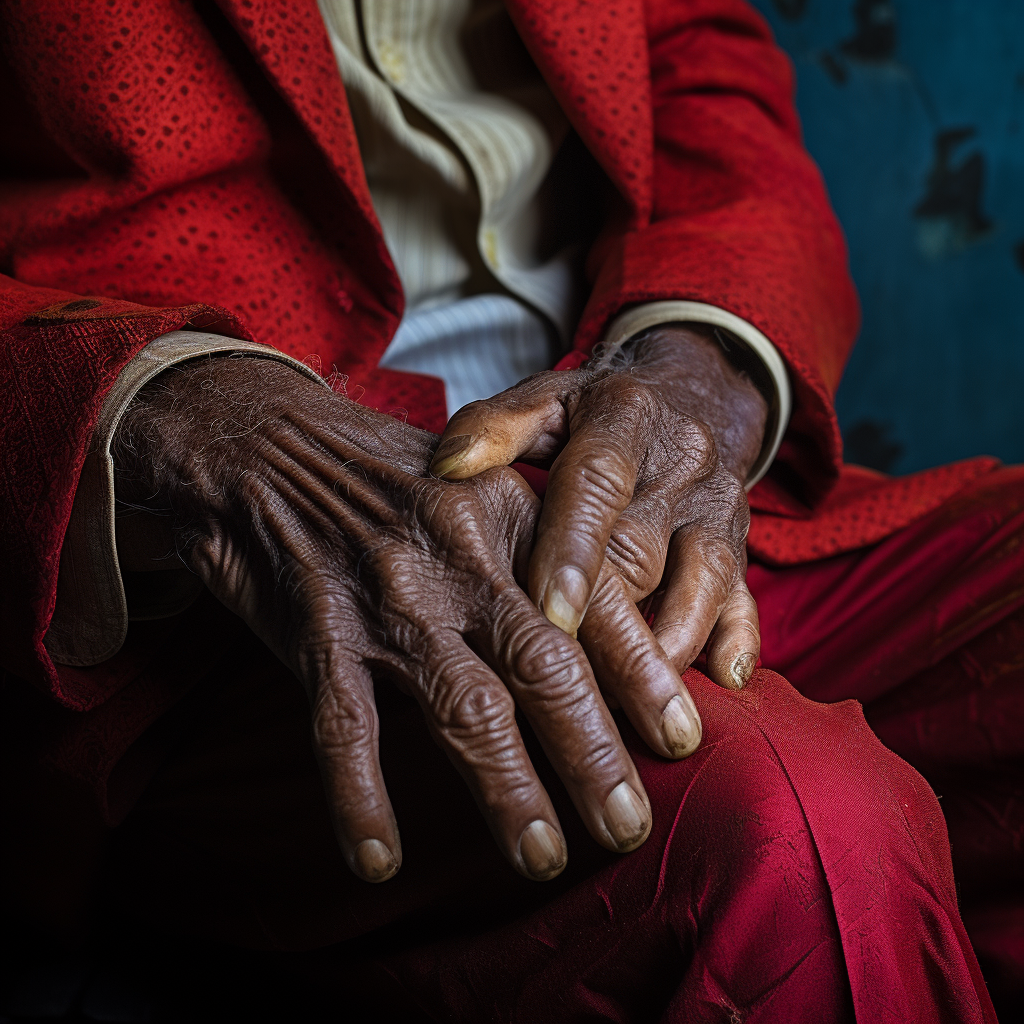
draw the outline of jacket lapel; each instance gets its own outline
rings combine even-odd
[[[358,149],[358,145],[344,89],[323,23],[315,0],[217,0],[218,4],[334,168],[361,210],[372,221],[376,220]]]
[[[389,325],[381,334],[386,344],[403,312],[404,300],[401,285],[375,213],[360,156],[358,142],[348,106],[345,90],[316,0],[217,0],[218,4],[340,179],[350,206],[346,213],[349,249],[360,254],[359,261],[382,302]]]
[[[531,55],[579,135],[632,208],[633,221],[643,223],[649,218],[652,200],[653,154],[653,123],[646,32],[640,0],[505,0],[508,10]]]

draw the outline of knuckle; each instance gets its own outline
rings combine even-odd
[[[692,524],[701,524],[703,528],[726,543],[735,551],[741,550],[749,525],[749,505],[742,484],[730,473],[720,466],[712,478],[706,481],[695,495],[693,503],[686,511],[686,517]]]
[[[602,505],[615,509],[624,508],[632,498],[633,490],[633,482],[626,470],[625,459],[596,456],[583,461],[577,469],[578,481],[583,490]]]
[[[728,546],[723,544],[716,538],[708,540],[703,546],[704,550],[701,561],[708,584],[718,590],[726,593],[730,590],[735,573],[737,563],[735,554]]]
[[[424,496],[427,500],[422,503],[420,513],[423,524],[435,539],[441,539],[446,546],[451,546],[453,542],[471,543],[481,539],[480,523],[481,509],[472,485],[456,484],[443,491],[433,484],[424,490]]]
[[[618,375],[609,379],[616,392],[616,419],[620,421],[624,419],[635,428],[646,429],[662,412],[662,402],[649,385],[643,383],[628,375]]]
[[[501,732],[510,726],[514,718],[514,703],[510,695],[500,687],[483,685],[476,681],[467,681],[449,688],[436,711],[440,724],[453,733],[463,736],[473,736]]]
[[[389,620],[397,616],[415,618],[415,609],[424,602],[424,597],[435,589],[436,581],[434,567],[419,552],[400,545],[385,544],[372,551],[365,553],[356,566],[356,576],[367,592],[372,592],[379,601],[383,618]]]
[[[490,508],[507,518],[518,519],[525,518],[532,519],[540,508],[540,502],[533,490],[520,474],[510,467],[494,467],[471,479],[470,484],[480,492],[482,498]]]
[[[700,478],[711,475],[718,466],[719,458],[717,445],[712,428],[701,420],[692,419],[688,422],[685,434],[685,449],[690,472]]]
[[[522,773],[512,769],[497,775],[490,780],[491,784],[482,788],[481,798],[488,811],[493,815],[499,814],[507,808],[527,806],[536,799],[536,790],[533,782]]]
[[[319,571],[307,572],[296,568],[289,578],[280,580],[288,588],[291,605],[301,626],[299,652],[304,678],[328,678],[336,639],[352,633],[351,613],[338,582],[327,573]]]
[[[616,656],[616,673],[619,680],[628,680],[630,686],[639,686],[660,668],[660,656],[648,637],[629,629],[629,622],[623,613],[615,631],[620,640],[620,646]]]
[[[749,504],[742,484],[730,473],[723,469],[718,474],[707,500],[705,510],[705,521],[719,533],[724,543],[730,547],[734,554],[742,550],[749,528],[750,520]]]
[[[633,632],[623,646],[622,657],[623,672],[622,677],[631,681],[647,678],[650,672],[659,668],[660,656],[649,636]]]
[[[626,583],[640,590],[656,582],[665,560],[667,541],[662,532],[649,522],[630,516],[628,521],[624,515],[618,522],[609,539],[607,551],[609,561]]]
[[[507,649],[508,670],[527,690],[542,693],[550,699],[560,694],[568,695],[578,688],[581,679],[580,648],[574,640],[555,628],[537,624],[522,628]]]
[[[573,782],[578,783],[621,773],[622,761],[619,747],[609,735],[591,741],[569,767],[569,773]]]
[[[455,648],[446,649],[431,642],[428,646],[426,668],[421,678],[421,694],[434,725],[450,736],[470,736],[497,731],[514,721],[515,708],[511,695],[501,686],[481,676],[474,665],[470,664],[468,651]]]
[[[500,494],[511,500],[519,502],[526,502],[531,508],[539,505],[539,500],[530,486],[518,472],[510,467],[497,467],[492,471],[495,476],[495,485]]]
[[[703,530],[694,532],[688,539],[687,548],[686,571],[691,574],[695,582],[697,591],[706,595],[717,595],[720,611],[732,586],[737,566],[736,555],[717,533],[709,533]]]
[[[355,700],[329,686],[319,692],[314,703],[311,722],[314,744],[321,753],[330,757],[375,743],[378,729],[377,718],[371,706],[361,700]]]
[[[720,465],[718,446],[711,427],[702,421],[680,413],[674,413],[669,427],[658,432],[654,447],[654,461],[660,464],[667,474],[668,478],[689,486],[713,478]]]

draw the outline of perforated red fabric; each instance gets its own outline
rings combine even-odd
[[[649,64],[641,0],[608,0],[599,4],[580,0],[568,3],[563,0],[521,0],[507,5],[519,32],[573,126],[631,207],[631,222],[642,225],[649,219],[652,205],[653,133]]]
[[[790,565],[810,562],[874,544],[921,518],[971,483],[994,472],[1000,465],[997,459],[981,457],[898,478],[892,478],[859,466],[843,465],[837,484],[815,508],[797,516],[787,510],[781,514],[764,511],[752,513],[748,547],[753,556],[769,564]]]

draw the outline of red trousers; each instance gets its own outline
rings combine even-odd
[[[1006,469],[976,481],[929,516],[873,548],[798,567],[750,566],[749,581],[762,615],[764,665],[742,694],[726,693],[694,669],[685,677],[704,720],[704,744],[686,762],[668,763],[650,755],[626,723],[621,727],[654,805],[654,830],[641,850],[621,858],[599,849],[582,830],[561,787],[535,754],[568,835],[569,867],[560,879],[544,885],[522,880],[504,863],[455,772],[428,739],[414,704],[382,690],[382,763],[403,836],[404,866],[395,880],[373,887],[351,877],[335,847],[308,741],[305,701],[282,668],[247,635],[226,625],[219,664],[163,724],[163,763],[106,851],[110,896],[151,926],[251,946],[310,951],[343,1006],[354,988],[416,1004],[436,1019],[459,1021],[829,1021],[888,1022],[995,1021],[969,937],[1004,993],[1024,989],[1024,750],[1024,469]]]

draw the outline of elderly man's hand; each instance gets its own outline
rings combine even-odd
[[[514,718],[516,704],[530,721],[594,838],[610,849],[624,851],[641,844],[650,829],[650,803],[578,643],[543,617],[515,580],[524,575],[536,525],[538,500],[515,472],[501,467],[458,485],[428,477],[427,468],[438,438],[329,392],[275,361],[217,357],[165,371],[125,416],[115,445],[119,499],[171,515],[179,552],[220,600],[244,619],[306,685],[312,708],[314,742],[340,844],[352,870],[367,880],[384,881],[400,867],[400,840],[378,761],[373,678],[389,677],[419,701],[431,732],[469,784],[505,856],[528,878],[551,878],[566,864],[566,846],[554,809],[529,760]]]
[[[742,485],[762,446],[768,405],[750,380],[733,368],[707,329],[669,325],[637,341],[609,367],[591,364],[574,371],[540,373],[490,400],[467,405],[450,420],[430,470],[447,480],[465,480],[484,470],[522,460],[552,467],[528,573],[529,594],[551,621],[581,641],[603,690],[622,706],[650,747],[674,758],[690,752],[699,740],[699,719],[679,676],[707,643],[708,673],[723,686],[742,688],[754,670],[760,647],[757,611],[745,583],[745,542],[750,512]],[[652,635],[636,605],[661,587],[663,592]]]

